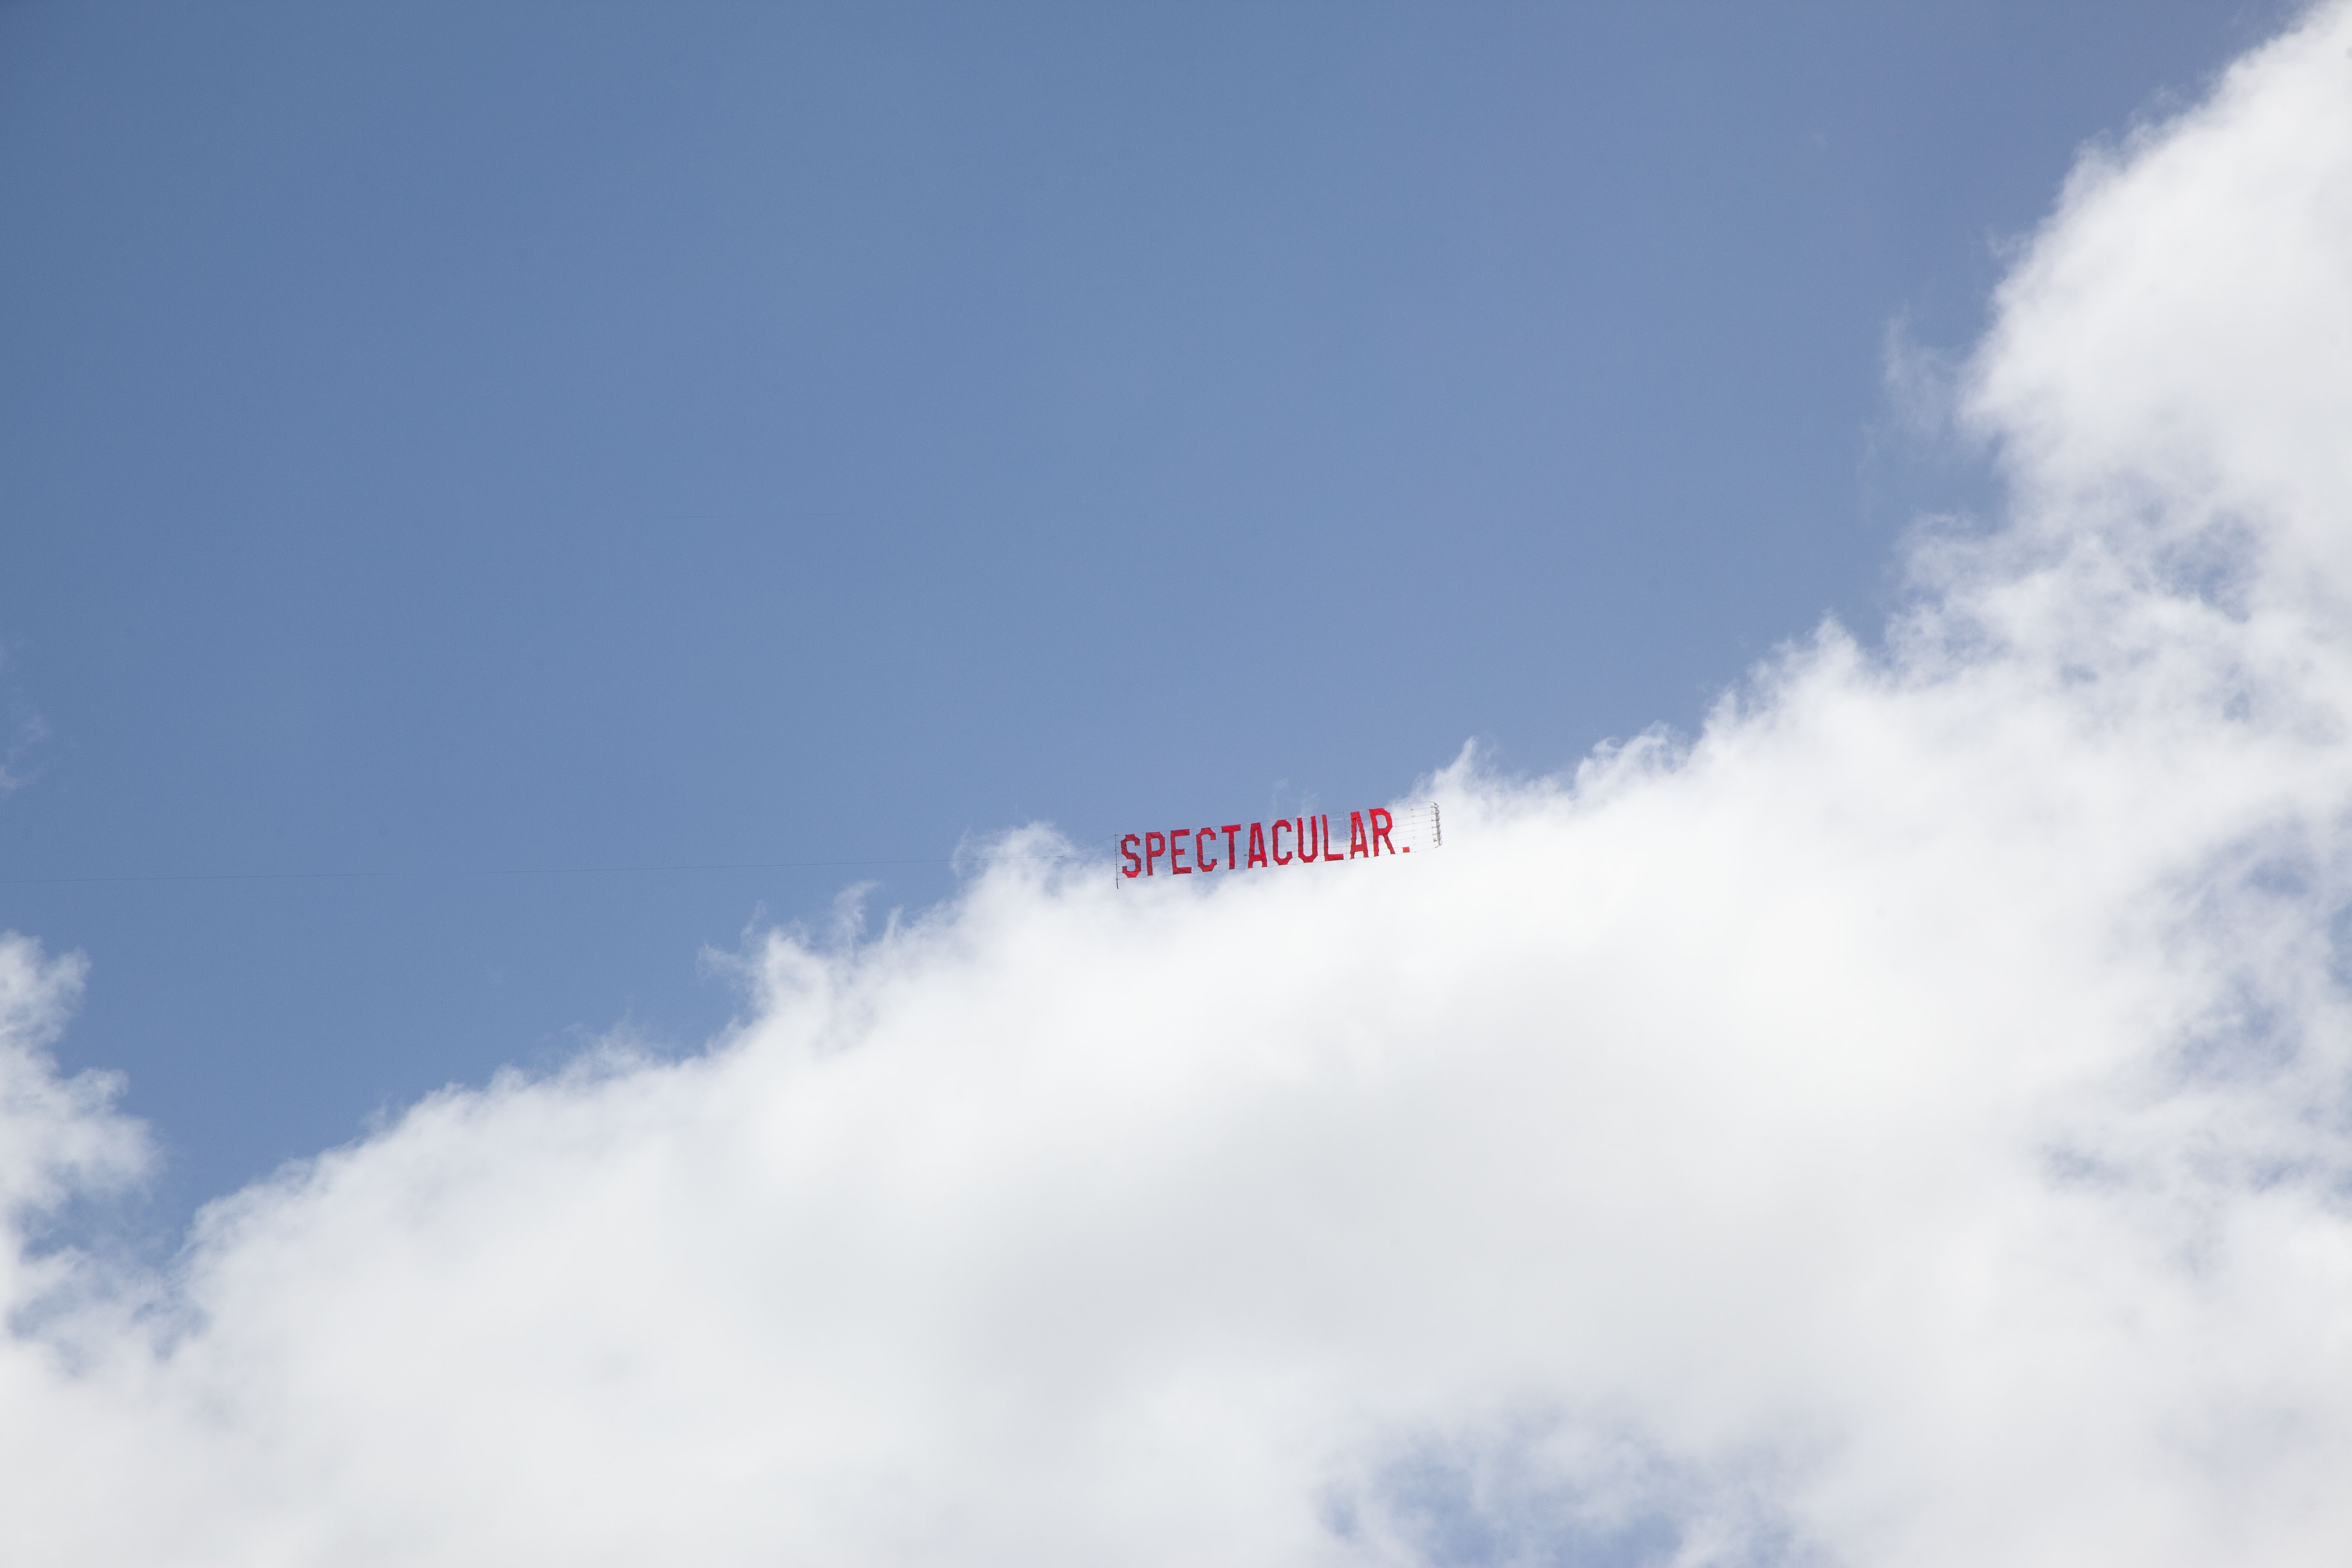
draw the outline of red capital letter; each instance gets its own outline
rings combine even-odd
[[[1154,875],[1153,865],[1157,857],[1166,850],[1166,839],[1160,832],[1146,832],[1144,837],[1145,858],[1145,876]]]
[[[1372,853],[1376,856],[1384,845],[1390,853],[1396,852],[1391,836],[1392,816],[1385,808],[1370,808],[1371,838]]]
[[[1351,860],[1360,857],[1370,858],[1370,854],[1363,816],[1360,813],[1350,812],[1350,840],[1347,858]]]
[[[1224,825],[1222,830],[1226,841],[1224,866],[1228,869],[1240,868],[1236,855],[1236,838],[1241,824]]]
[[[1263,868],[1268,864],[1266,839],[1260,823],[1253,822],[1249,826],[1250,837],[1248,857],[1246,865],[1251,868]]]
[[[1131,879],[1141,875],[1141,861],[1132,847],[1139,843],[1139,835],[1128,834],[1119,840],[1120,854],[1127,864],[1121,874]]]
[[[1273,859],[1275,864],[1289,864],[1293,857],[1280,847],[1279,841],[1282,831],[1294,826],[1289,820],[1276,820],[1272,829]]]
[[[1204,872],[1217,869],[1220,862],[1206,858],[1200,848],[1200,839],[1204,836],[1213,837],[1217,831],[1213,826],[1199,828],[1192,836],[1193,841],[1193,853],[1196,868]]]
[[[1186,836],[1183,830],[1171,830],[1169,836],[1169,854],[1171,861],[1171,874],[1191,874],[1192,868],[1183,865],[1181,842]]]
[[[1311,863],[1318,857],[1310,851],[1310,847],[1316,842],[1314,826],[1315,818],[1303,816],[1297,820],[1296,830],[1298,841],[1298,858],[1303,863]]]

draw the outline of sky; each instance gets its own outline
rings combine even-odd
[[[2352,1530],[2352,6],[2312,11],[1643,12],[861,13],[692,10],[0,10],[0,175],[5,327],[6,796],[0,807],[0,1459],[11,1560],[85,1563],[635,1562],[1745,1564],[2335,1564]],[[1444,847],[1389,859],[1121,885],[1108,842],[1118,831],[1427,800],[1444,808]]]
[[[741,994],[702,958],[872,880],[877,912],[947,897],[960,843],[1037,821],[1088,844],[1140,824],[1390,798],[1475,739],[1501,767],[1543,774],[1660,722],[1687,730],[1753,662],[1832,613],[1868,638],[1900,591],[1894,548],[1920,513],[1989,504],[1979,455],[1928,437],[1886,370],[1966,352],[2009,247],[2037,224],[2080,148],[2191,96],[2279,18],[2259,6],[1064,7],[32,5],[0,13],[0,648],[10,789],[0,805],[0,921],[95,965],[64,1062],[115,1069],[172,1156],[149,1190],[167,1230],[196,1206],[446,1084],[560,1062],[611,1033],[691,1052],[740,1011]],[[548,868],[759,867],[753,869],[515,877]]]

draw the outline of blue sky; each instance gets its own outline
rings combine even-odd
[[[0,1560],[74,1566],[904,1563],[1790,1565],[2332,1563],[2352,1519],[2352,0],[2309,9],[1732,10],[0,6]],[[1313,870],[1115,879],[1115,832],[1438,804],[1444,847]]]
[[[1686,728],[1757,658],[1833,612],[1869,635],[1894,595],[1892,545],[1921,508],[1982,504],[1969,461],[1906,428],[1883,379],[1889,334],[1955,353],[1978,334],[2003,247],[2038,222],[2081,145],[2191,95],[2280,13],[2225,5],[1055,8],[15,4],[0,20],[0,656],[17,784],[0,804],[0,922],[94,965],[64,1063],[120,1068],[169,1156],[154,1192],[166,1219],[446,1083],[561,1060],[616,1026],[666,1050],[698,1046],[740,1000],[697,959],[871,878],[877,909],[939,900],[960,840],[1043,819],[1084,840],[1142,824],[1391,799],[1475,736],[1506,768],[1548,772],[1656,721]],[[513,868],[848,861],[792,868],[503,877]]]

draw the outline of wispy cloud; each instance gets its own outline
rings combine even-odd
[[[10,659],[5,650],[0,650],[0,801],[30,781],[29,758],[48,737],[47,722],[16,685],[4,678]]]
[[[210,1207],[168,1278],[26,1251],[27,1216],[142,1157],[96,1080],[60,1081],[39,1052],[80,977],[19,939],[0,949],[0,1173],[18,1239],[0,1258],[16,1327],[0,1349],[8,1559],[23,1563],[2320,1563],[2352,1532],[2352,15],[2338,5],[2236,67],[2210,101],[2081,172],[2001,290],[1997,325],[1961,376],[1960,416],[2000,453],[2017,501],[2000,531],[1919,545],[1921,596],[1874,653],[1831,626],[1759,672],[1686,746],[1643,741],[1549,782],[1497,778],[1466,760],[1422,785],[1445,805],[1446,850],[1372,867],[1142,891],[1045,868],[1017,834],[949,909],[821,948],[778,933],[747,953],[753,1020],[693,1061],[612,1058],[432,1098],[380,1131]]]

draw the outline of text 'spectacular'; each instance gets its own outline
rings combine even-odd
[[[1391,810],[1375,807],[1349,813],[1344,847],[1336,835],[1329,814],[1246,824],[1234,823],[1127,834],[1118,840],[1120,876],[1129,879],[1320,863],[1324,864],[1411,852],[1412,845],[1395,844],[1396,824]],[[1434,808],[1423,808],[1429,818],[1433,845]]]

